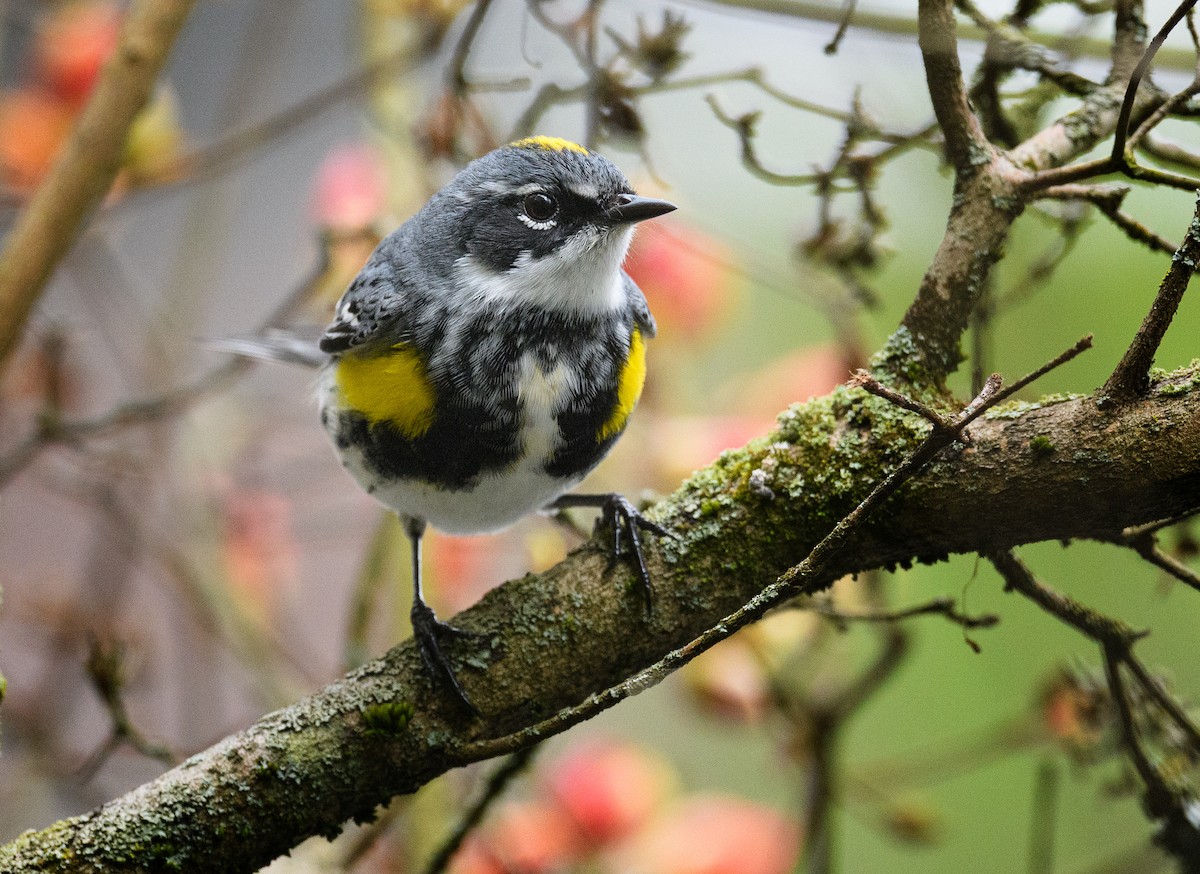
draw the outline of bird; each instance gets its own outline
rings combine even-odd
[[[584,506],[600,510],[598,524],[610,526],[612,561],[628,558],[650,609],[651,591],[640,531],[670,535],[618,493],[580,494],[571,491],[604,458],[624,430],[642,391],[646,372],[646,343],[657,331],[645,297],[623,266],[636,224],[677,209],[670,201],[637,195],[617,165],[593,150],[567,139],[538,135],[511,142],[468,163],[413,216],[382,240],[340,298],[314,350],[286,340],[267,339],[268,356],[319,365],[317,392],[320,419],[343,466],[366,492],[398,515],[410,543],[413,573],[411,627],[425,667],[470,712],[479,713],[453,669],[446,647],[469,633],[437,617],[422,595],[421,542],[428,525],[453,536],[497,531],[532,513]]]

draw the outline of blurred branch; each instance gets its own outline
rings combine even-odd
[[[1145,789],[1143,799],[1147,815],[1159,825],[1156,841],[1179,859],[1194,859],[1195,824],[1189,812],[1195,803],[1188,791],[1176,783],[1176,777],[1164,767],[1166,757],[1150,755],[1144,747],[1134,710],[1134,699],[1122,676],[1122,669],[1129,669],[1148,701],[1159,707],[1182,735],[1190,759],[1200,755],[1200,731],[1180,705],[1133,654],[1133,646],[1149,632],[1136,632],[1122,620],[1100,613],[1054,590],[1036,578],[1026,565],[1008,549],[987,555],[1005,581],[1007,590],[1019,592],[1051,615],[1080,632],[1100,646],[1110,693],[1118,718],[1122,744]],[[1145,706],[1138,700],[1139,710]]]
[[[802,833],[804,837],[801,869],[812,874],[831,874],[834,870],[834,842],[832,814],[840,801],[842,770],[837,752],[843,731],[855,713],[900,667],[908,650],[908,636],[899,626],[889,625],[882,633],[883,644],[865,669],[825,700],[810,702],[801,716],[810,749],[808,784],[804,793]]]
[[[65,256],[89,217],[109,189],[120,166],[129,129],[147,101],[194,0],[135,0],[124,17],[115,54],[104,66],[94,90],[57,160],[10,232],[0,253],[0,370],[21,339],[28,318],[60,260]]]
[[[472,47],[484,20],[492,4],[492,0],[476,0],[460,37],[455,46],[448,68],[448,78],[452,92],[459,97],[464,97],[468,89],[468,81],[465,74],[465,67]]]
[[[598,61],[596,35],[599,29],[599,15],[603,0],[588,0],[586,8],[575,18],[564,22],[557,22],[548,17],[543,9],[548,0],[526,0],[526,6],[531,16],[548,32],[556,36],[575,56],[576,64],[585,77],[585,83],[577,89],[570,89],[581,94],[585,104],[585,128],[584,145],[592,149],[598,144],[601,131],[602,96],[608,79],[615,74]]]
[[[780,186],[802,186],[815,185],[822,177],[817,173],[800,174],[781,174],[766,168],[759,160],[753,144],[756,123],[761,116],[759,112],[746,113],[735,118],[726,114],[717,101],[715,95],[707,94],[705,99],[718,121],[737,133],[739,139],[741,160],[744,167],[757,178],[769,184]]]
[[[161,567],[166,579],[174,583],[192,611],[190,615],[204,631],[212,635],[248,672],[261,699],[271,706],[280,706],[311,686],[312,679],[304,675],[295,659],[291,658],[276,635],[254,620],[232,598],[222,580],[215,579],[211,563],[200,561],[174,539],[149,536],[143,519],[104,482],[92,485],[77,476],[60,483],[49,477],[48,484],[57,493],[101,513],[108,518],[113,531],[119,532],[128,552],[146,554]]]
[[[407,47],[377,61],[257,123],[231,133],[209,144],[177,156],[169,157],[160,164],[146,168],[143,172],[160,183],[136,192],[135,199],[204,180],[256,152],[275,143],[344,101],[358,95],[384,79],[411,70],[420,59],[420,53],[415,54]]]
[[[471,832],[480,825],[486,814],[507,789],[513,780],[525,771],[535,753],[541,748],[537,744],[517,751],[506,758],[489,777],[479,798],[468,808],[459,824],[434,855],[425,870],[425,874],[442,874]]]
[[[360,666],[369,656],[368,634],[370,630],[370,621],[377,610],[380,593],[396,580],[395,563],[408,553],[401,546],[405,541],[405,536],[395,513],[381,508],[378,522],[368,544],[363,563],[353,587],[343,650],[343,661],[346,671]]]
[[[1000,617],[995,614],[983,614],[975,617],[958,611],[956,603],[952,598],[941,597],[925,603],[902,609],[866,612],[848,612],[837,609],[833,605],[817,602],[810,607],[813,611],[839,625],[845,625],[851,623],[894,623],[921,616],[936,615],[941,616],[966,630],[978,628],[990,628],[999,623]]]
[[[110,736],[88,759],[80,770],[81,780],[89,780],[113,751],[124,743],[142,755],[169,765],[177,762],[174,755],[166,746],[147,740],[134,725],[125,707],[123,691],[125,683],[125,648],[121,642],[105,643],[93,635],[89,642],[89,653],[86,666],[88,676],[108,712],[111,725]]]
[[[156,422],[178,415],[197,403],[225,389],[256,366],[256,360],[243,356],[230,356],[189,383],[167,390],[161,394],[120,404],[109,411],[90,418],[66,420],[54,397],[49,397],[32,431],[0,457],[0,488],[34,461],[41,451],[53,445],[77,445],[86,440],[103,437],[128,427]],[[285,322],[320,288],[324,275],[331,267],[330,238],[322,239],[320,259],[313,273],[279,304],[258,329],[262,333]]]
[[[689,5],[704,5],[739,11],[748,10],[793,20],[823,22],[837,26],[843,18],[843,7],[839,4],[809,0],[679,0]],[[912,16],[868,9],[857,9],[852,18],[851,29],[879,34],[909,36],[916,35],[918,27]],[[1068,43],[1076,56],[1103,60],[1111,58],[1112,41],[1108,39],[1080,37],[1045,31],[1029,31],[1030,39],[1051,48]],[[1185,49],[1166,48],[1160,55],[1159,65],[1168,69],[1192,71],[1195,61],[1194,53]],[[985,43],[989,34],[987,28],[977,25],[962,27],[961,39]],[[1074,5],[1091,15],[1112,11],[1103,3],[1091,4],[1077,1]]]
[[[945,139],[946,156],[960,176],[969,173],[991,149],[977,118],[970,106],[959,61],[955,23],[950,0],[921,0],[918,5],[919,43],[925,67],[927,84],[937,119]]]
[[[1058,766],[1050,760],[1043,760],[1038,767],[1032,809],[1027,874],[1054,874],[1054,863],[1057,821],[1061,797],[1061,775]]]

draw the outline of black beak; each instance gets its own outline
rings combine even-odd
[[[657,217],[675,210],[676,205],[667,201],[630,194],[622,194],[618,196],[616,205],[609,209],[606,214],[607,218],[615,224],[634,223]]]

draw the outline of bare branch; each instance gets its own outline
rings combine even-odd
[[[1180,23],[1195,4],[1197,0],[1183,0],[1152,40],[1129,76],[1128,85],[1116,125],[1112,152],[1110,158],[1115,166],[1127,165],[1126,141],[1130,119],[1133,113],[1140,84],[1153,62],[1155,56],[1171,31]],[[1122,0],[1118,3],[1117,38],[1114,44],[1114,54],[1140,46],[1143,23],[1140,16],[1141,0]],[[1120,75],[1122,65],[1118,57],[1114,57],[1114,75]]]
[[[1200,591],[1200,575],[1185,564],[1162,550],[1158,545],[1154,533],[1150,531],[1141,531],[1134,535],[1119,537],[1116,541],[1134,550],[1144,559],[1191,588]]]
[[[231,356],[187,384],[169,389],[158,395],[122,403],[105,413],[86,419],[64,420],[58,407],[52,402],[48,402],[31,433],[0,458],[0,486],[4,485],[33,462],[42,451],[52,445],[74,445],[86,440],[104,436],[128,427],[155,422],[176,415],[227,387],[255,366],[254,359]],[[279,304],[259,328],[259,334],[286,322],[320,285],[323,276],[330,267],[330,237],[322,240],[321,258],[312,275]]]
[[[0,369],[22,337],[26,321],[60,260],[66,255],[85,223],[108,190],[121,164],[129,129],[151,95],[154,83],[195,0],[137,0],[130,8],[121,27],[118,48],[103,69],[93,93],[54,166],[13,227],[0,254]]]
[[[993,150],[970,107],[959,60],[953,8],[950,0],[920,0],[918,7],[919,43],[924,61],[928,86],[937,118],[945,139],[947,156],[959,175],[971,173]]]
[[[965,614],[958,610],[954,599],[943,597],[910,607],[893,610],[866,612],[848,612],[840,610],[830,604],[819,602],[814,603],[811,608],[814,612],[839,624],[858,623],[894,623],[921,616],[934,615],[942,616],[948,621],[965,629],[990,628],[998,624],[1001,618],[995,614],[983,614],[976,616]]]
[[[106,643],[93,636],[89,642],[89,653],[86,666],[88,677],[107,710],[111,725],[110,736],[88,759],[80,769],[80,777],[86,781],[102,766],[110,754],[124,743],[142,755],[170,765],[176,763],[176,757],[166,746],[149,740],[138,730],[129,716],[124,702],[125,668],[125,647],[119,642]]]
[[[1144,636],[1144,632],[1136,632],[1121,620],[1104,615],[1087,607],[1070,597],[1049,587],[1037,579],[1029,568],[1012,551],[1000,551],[986,556],[1003,578],[1008,591],[1016,591],[1035,603],[1046,612],[1079,631],[1089,638],[1103,644],[1109,643],[1126,648]]]
[[[1120,403],[1144,394],[1149,384],[1149,371],[1159,346],[1171,322],[1196,269],[1200,253],[1200,197],[1195,212],[1183,241],[1173,257],[1171,266],[1163,280],[1154,301],[1133,340],[1102,390],[1102,394],[1112,403]]]
[[[514,779],[524,772],[540,746],[534,745],[513,753],[490,775],[481,795],[467,810],[459,824],[434,855],[425,869],[425,874],[442,874],[471,832],[477,828],[498,798],[505,792]]]

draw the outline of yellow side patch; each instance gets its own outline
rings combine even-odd
[[[645,344],[640,330],[635,326],[631,335],[629,354],[619,374],[616,406],[609,417],[603,424],[597,433],[598,442],[606,440],[622,431],[640,396],[643,388],[646,374]]]
[[[423,359],[411,346],[401,343],[381,354],[361,355],[348,354],[338,361],[335,378],[345,406],[360,413],[373,423],[390,422],[405,438],[414,439],[425,433],[432,424],[435,399],[433,387],[428,380]]]
[[[586,155],[591,153],[585,147],[577,143],[561,138],[540,135],[528,137],[514,142],[509,145],[516,148],[539,148],[554,151],[571,151]]]

